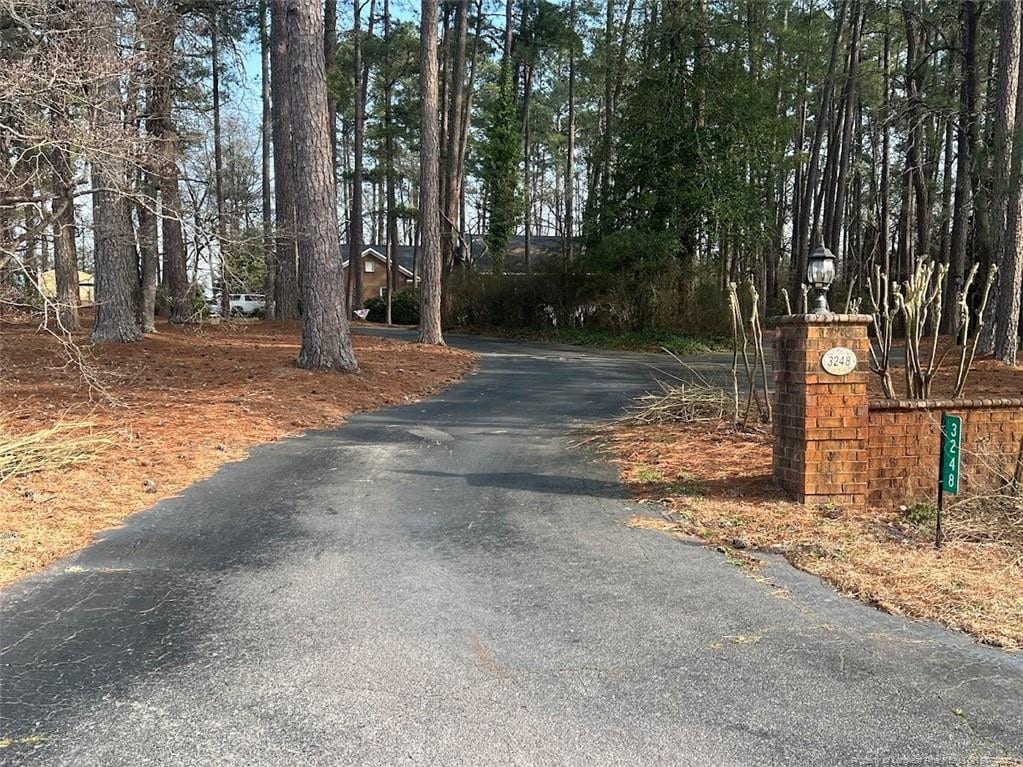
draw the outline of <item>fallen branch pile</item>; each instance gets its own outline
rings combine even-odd
[[[724,420],[731,412],[732,404],[726,392],[719,387],[693,384],[670,385],[660,381],[661,391],[649,393],[637,399],[622,420],[634,424],[646,424],[668,422],[692,423],[697,422],[710,422]]]

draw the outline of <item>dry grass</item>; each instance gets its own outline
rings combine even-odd
[[[0,324],[0,401],[5,415],[0,440],[0,466],[12,446],[31,451],[30,463],[5,472],[0,486],[0,584],[7,583],[87,544],[95,533],[213,473],[223,463],[244,457],[248,448],[311,428],[336,426],[353,413],[416,400],[461,378],[473,365],[473,356],[465,352],[360,336],[354,340],[361,370],[354,376],[298,370],[293,364],[299,345],[298,323],[249,322],[198,328],[159,327],[159,332],[138,344],[90,347],[84,333],[75,336],[87,363],[111,400],[98,396],[66,362],[58,341],[25,322]]]
[[[10,479],[41,471],[55,471],[90,460],[101,450],[113,444],[111,437],[95,433],[95,424],[90,422],[71,422],[59,421],[50,426],[29,433],[15,434],[11,428],[0,418],[0,483]]]
[[[658,424],[618,424],[606,434],[625,481],[642,499],[664,502],[671,521],[654,520],[647,526],[700,537],[711,543],[738,551],[762,549],[783,552],[795,566],[822,577],[841,591],[893,613],[933,620],[969,633],[987,643],[1015,649],[1023,648],[1023,530],[1012,508],[995,510],[987,504],[983,513],[965,503],[951,508],[948,516],[946,545],[938,551],[933,547],[931,522],[899,509],[858,512],[836,507],[810,507],[789,502],[771,483],[771,436],[762,432],[739,432],[726,425],[703,423],[662,423]]]

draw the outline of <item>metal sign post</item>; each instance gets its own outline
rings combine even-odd
[[[945,493],[958,494],[960,474],[960,460],[962,433],[962,419],[958,416],[951,415],[943,411],[941,415],[941,428],[939,470],[939,484],[936,509],[935,547],[941,548],[943,540],[942,518]]]

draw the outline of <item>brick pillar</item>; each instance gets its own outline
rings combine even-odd
[[[867,315],[794,315],[776,318],[773,323],[779,329],[774,345],[775,390],[773,472],[775,481],[799,501],[805,503],[831,503],[859,506],[866,504],[867,478],[869,340],[866,332],[872,318]],[[854,370],[846,375],[834,375],[824,370],[821,358],[833,347],[845,347],[855,352],[857,363]]]

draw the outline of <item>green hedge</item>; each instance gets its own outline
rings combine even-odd
[[[402,325],[413,325],[418,324],[420,316],[419,309],[419,291],[411,288],[395,292],[392,301],[392,323]],[[386,296],[378,296],[365,301],[364,307],[369,310],[367,319],[372,322],[382,323],[386,321]]]

